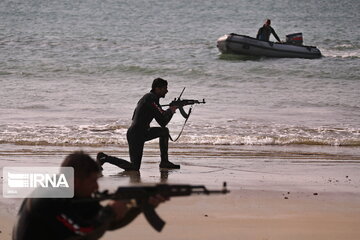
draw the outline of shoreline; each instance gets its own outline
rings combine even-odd
[[[167,223],[163,231],[159,233],[153,230],[142,215],[127,227],[111,232],[107,232],[102,239],[114,240],[120,237],[128,237],[135,240],[147,238],[152,239],[172,239],[176,240],[191,239],[230,239],[275,239],[279,240],[286,239],[327,239],[360,239],[360,231],[357,227],[360,223],[360,177],[358,173],[360,169],[360,155],[348,154],[348,149],[333,149],[333,153],[314,149],[303,149],[289,148],[280,150],[267,147],[229,146],[197,146],[191,149],[184,146],[171,146],[169,154],[172,161],[181,164],[181,170],[159,171],[158,148],[157,144],[150,144],[145,147],[144,158],[140,173],[136,174],[123,172],[109,164],[104,165],[103,177],[99,179],[100,190],[106,189],[115,190],[117,186],[149,185],[158,183],[204,185],[211,190],[221,189],[223,181],[227,182],[231,194],[208,196],[192,196],[172,199],[155,210]],[[66,155],[76,150],[83,150],[93,157],[100,151],[128,159],[126,147],[80,148],[76,147],[42,146],[26,146],[4,145],[4,149],[0,151],[1,169],[5,166],[58,166]],[[21,200],[0,198],[0,239],[11,240],[11,232]]]

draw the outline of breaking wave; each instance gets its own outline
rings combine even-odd
[[[198,126],[188,126],[178,142],[183,144],[222,145],[314,145],[335,146],[343,146],[360,147],[360,129],[332,128],[306,128],[302,127],[282,128],[259,127],[254,126],[251,130],[243,128],[233,129],[232,131],[222,128],[201,128]],[[127,145],[126,135],[127,127],[114,122],[114,124],[102,125],[60,126],[26,126],[16,125],[3,127],[4,130],[0,136],[0,144],[8,143],[22,145],[55,145],[80,146]],[[178,131],[171,131],[171,135],[176,136]]]

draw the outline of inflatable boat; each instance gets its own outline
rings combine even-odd
[[[319,58],[322,56],[320,50],[316,47],[312,46],[308,46],[302,45],[302,34],[300,33],[288,35],[286,36],[287,41],[284,43],[276,43],[268,41],[264,41],[253,38],[248,36],[231,33],[232,34],[225,35],[221,37],[217,40],[217,47],[221,53],[231,53],[244,55],[257,56],[275,57],[282,58],[306,58],[310,59]]]

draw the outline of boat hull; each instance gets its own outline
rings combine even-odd
[[[307,58],[312,59],[321,57],[321,53],[319,49],[315,47],[311,46],[295,45],[283,43],[277,43],[266,41],[257,40],[257,39],[243,35],[233,34],[221,36],[217,41],[217,46],[220,52],[225,53],[231,53],[244,55],[257,56],[275,57],[282,58]]]

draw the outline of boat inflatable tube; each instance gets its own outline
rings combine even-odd
[[[230,53],[243,55],[256,56],[274,57],[281,58],[305,58],[310,59],[319,58],[322,56],[320,51],[317,47],[313,46],[309,46],[301,45],[300,42],[302,43],[302,33],[290,34],[288,38],[287,38],[289,42],[283,43],[276,43],[269,41],[264,41],[253,38],[248,36],[232,33],[220,37],[217,41],[217,47],[221,53]]]

